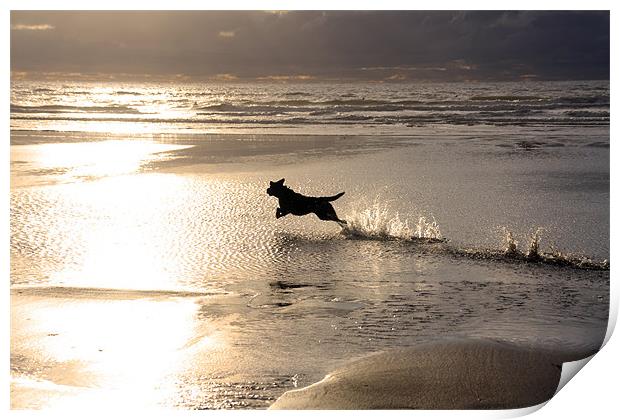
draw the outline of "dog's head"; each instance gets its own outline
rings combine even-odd
[[[285,178],[279,180],[274,182],[270,180],[270,185],[268,189],[267,190],[267,194],[271,196],[279,197],[285,190],[286,188],[284,185]]]

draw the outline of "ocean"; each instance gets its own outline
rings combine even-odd
[[[345,362],[370,353],[424,343],[441,338],[484,338],[536,348],[591,354],[601,346],[606,331],[609,301],[609,81],[489,83],[241,83],[235,84],[95,82],[38,82],[13,80],[11,86],[11,162],[10,231],[12,314],[11,344],[12,408],[75,407],[106,397],[111,404],[189,408],[265,408],[286,391],[314,383]],[[346,227],[311,216],[276,218],[277,200],[266,193],[270,181],[282,179],[295,191],[319,197],[345,192],[333,205]]]
[[[13,82],[11,87],[11,129],[16,130],[39,130],[118,133],[163,134],[234,132],[238,133],[353,134],[410,134],[412,127],[479,125],[504,126],[609,126],[609,81],[577,82],[449,83],[405,84],[320,83],[236,84],[89,83]]]

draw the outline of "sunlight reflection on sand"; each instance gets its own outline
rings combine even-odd
[[[11,147],[11,157],[12,169],[21,171],[47,175],[49,181],[66,182],[135,173],[143,166],[152,161],[158,161],[166,158],[165,152],[192,147],[179,145],[164,144],[140,140],[110,140],[106,141],[73,143],[53,143],[34,145],[18,145]],[[12,182],[14,186],[19,179],[12,177]]]
[[[32,403],[34,397],[43,392],[45,396],[39,401],[47,407],[76,409],[98,406],[103,402],[119,407],[155,406],[174,397],[174,374],[185,367],[185,348],[199,344],[202,349],[219,345],[217,341],[207,336],[196,335],[195,315],[197,306],[195,300],[184,298],[144,299],[132,300],[54,299],[48,300],[36,297],[20,300],[12,315],[12,356],[32,359],[19,375],[14,375],[12,390],[24,398],[13,398],[13,408]]]

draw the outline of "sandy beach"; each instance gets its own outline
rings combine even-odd
[[[553,396],[559,383],[563,362],[580,359],[588,355],[554,353],[487,340],[455,340],[446,339],[409,348],[379,353],[350,363],[330,373],[321,381],[303,389],[286,392],[269,409],[328,409],[332,410],[381,409],[510,409],[529,407],[545,402]]]

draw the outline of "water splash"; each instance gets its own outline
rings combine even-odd
[[[543,230],[545,229],[539,227],[534,231],[530,235],[530,239],[529,246],[527,251],[526,256],[529,260],[536,260],[542,257],[539,252],[539,248]]]
[[[434,218],[431,214],[432,221],[427,221],[426,217],[422,216],[419,217],[415,232],[413,237],[420,239],[428,239],[443,240],[443,238],[439,226]]]
[[[589,257],[581,255],[563,252],[552,246],[551,246],[550,252],[543,254],[543,262],[559,265],[569,265],[575,268],[605,270],[610,270],[610,262],[606,259],[599,261],[594,260]]]
[[[521,235],[516,235],[505,226],[498,227],[504,241],[502,249],[465,248],[451,245],[443,237],[438,224],[434,217],[418,216],[416,226],[411,226],[408,218],[401,218],[398,212],[391,212],[389,205],[376,200],[372,205],[368,206],[363,210],[354,212],[346,215],[347,225],[342,226],[341,234],[350,239],[396,240],[424,245],[434,245],[425,252],[443,253],[455,256],[481,260],[509,262],[521,262],[591,270],[609,270],[610,265],[608,260],[595,260],[586,256],[562,252],[550,245],[550,251],[543,251],[541,244],[545,229],[541,227],[533,228],[527,236],[525,249],[520,249],[520,243],[515,239]]]
[[[416,241],[435,242],[444,242],[439,226],[434,217],[431,215],[432,221],[423,216],[419,216],[417,222],[414,227],[410,226],[410,221],[406,218],[402,218],[398,212],[391,211],[389,205],[375,201],[372,205],[363,210],[354,212],[346,216],[347,225],[342,226],[341,234],[347,237],[352,238]]]
[[[610,265],[608,260],[596,261],[586,256],[559,251],[554,245],[549,245],[549,251],[541,251],[541,245],[542,235],[545,229],[540,226],[530,232],[527,250],[519,250],[519,242],[515,241],[515,236],[507,227],[500,227],[503,234],[504,243],[504,247],[503,251],[471,249],[459,250],[450,250],[454,254],[463,255],[478,259],[496,259],[522,261],[577,268],[595,270],[609,270]]]
[[[540,245],[544,228],[538,227],[529,234],[528,248],[524,251],[519,250],[519,243],[515,238],[515,236],[511,230],[504,226],[497,228],[501,231],[504,243],[503,250],[504,255],[509,256],[516,256],[521,255],[531,260],[535,260],[540,258]]]
[[[515,239],[511,231],[510,231],[505,227],[501,227],[504,235],[505,245],[504,253],[507,255],[513,255],[517,253],[518,251],[518,243]]]

